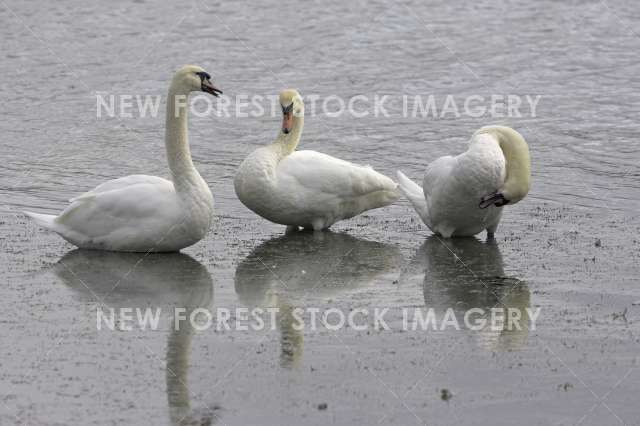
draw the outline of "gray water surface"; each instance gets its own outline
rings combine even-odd
[[[197,2],[123,1],[99,2],[0,1],[0,126],[2,145],[0,243],[2,255],[0,424],[58,425],[147,424],[566,424],[599,425],[638,424],[640,290],[638,286],[640,183],[638,129],[640,81],[640,8],[634,1],[384,2]],[[279,123],[278,117],[190,117],[190,137],[194,161],[216,197],[216,223],[205,239],[177,256],[84,253],[27,221],[19,212],[24,209],[54,213],[64,208],[68,199],[108,179],[136,173],[168,176],[163,147],[164,116],[135,118],[96,117],[96,93],[165,95],[172,72],[187,62],[203,65],[227,95],[273,94],[292,86],[305,95],[367,95],[457,97],[502,95],[541,96],[535,117],[456,117],[432,118],[318,115],[307,117],[301,146],[367,165],[391,176],[399,169],[416,180],[437,157],[462,152],[471,133],[485,123],[512,125],[528,140],[532,156],[533,188],[524,202],[506,209],[494,244],[477,239],[443,242],[432,236],[405,201],[342,223],[323,237],[306,234],[283,236],[283,228],[256,217],[236,200],[232,184],[233,173],[248,152],[274,139]],[[542,309],[534,331],[399,331],[402,308],[427,307],[462,312],[472,306],[489,309],[499,303],[509,307]],[[171,330],[169,310],[174,308],[279,306],[283,314],[275,331]],[[389,307],[390,331],[295,331],[285,314],[295,308],[313,306],[343,309]],[[102,304],[117,307],[163,307],[161,330],[96,331],[96,311]]]

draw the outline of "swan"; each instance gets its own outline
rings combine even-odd
[[[240,165],[234,180],[235,193],[245,206],[260,216],[272,222],[285,225],[289,231],[304,227],[316,231],[325,230],[338,221],[353,217],[365,211],[389,205],[398,199],[400,195],[397,185],[393,180],[375,171],[370,166],[361,166],[314,151],[295,151],[302,133],[304,118],[304,103],[297,90],[289,89],[281,92],[279,98],[283,113],[283,123],[275,142],[254,151]]]
[[[132,175],[105,182],[92,190],[70,200],[70,204],[59,216],[28,212],[23,212],[39,225],[57,233],[64,239],[80,248],[133,252],[173,252],[194,244],[204,237],[211,223],[213,211],[213,197],[206,183],[193,165],[188,143],[187,108],[187,96],[195,90],[209,93],[216,97],[222,92],[212,84],[210,75],[200,67],[187,64],[175,73],[169,89],[167,102],[165,143],[168,163],[172,178],[168,180],[156,176]]]
[[[503,206],[517,203],[526,196],[530,188],[530,159],[528,145],[522,136],[515,130],[502,126],[487,126],[480,129],[473,134],[467,151],[457,156],[442,156],[428,166],[423,183],[424,189],[409,179],[399,170],[397,174],[401,191],[407,197],[426,225],[435,233],[445,238],[476,235],[486,229],[488,238],[493,238],[501,217]]]

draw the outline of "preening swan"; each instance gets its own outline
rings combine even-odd
[[[503,206],[517,203],[527,195],[530,187],[530,159],[528,145],[520,134],[511,128],[500,126],[488,126],[480,129],[472,136],[468,150],[461,155],[440,157],[428,166],[422,188],[398,171],[398,177],[401,190],[410,201],[426,225],[434,232],[446,238],[454,236],[471,236],[479,233],[486,229],[488,237],[492,237],[498,226],[501,216]]]
[[[313,151],[296,151],[303,129],[304,115],[303,100],[298,92],[290,89],[280,93],[280,102],[283,113],[283,122],[277,139],[270,145],[257,149],[246,158],[240,166],[234,180],[235,192],[244,205],[262,217],[279,224],[288,225],[290,229],[302,227],[317,231],[326,229],[336,222],[353,217],[367,210],[385,206],[397,200],[399,196],[397,185],[394,181],[369,167],[361,166]]]
[[[187,64],[175,73],[170,86],[167,99],[165,144],[172,180],[167,180],[159,177],[143,175],[133,175],[109,181],[98,186],[92,190],[70,200],[71,204],[58,216],[24,212],[38,224],[55,232],[71,243],[81,248],[136,252],[161,252],[176,251],[195,243],[204,237],[210,225],[213,212],[213,197],[206,183],[193,165],[188,143],[187,114],[187,96],[194,91],[204,91],[217,97],[222,92],[212,84],[210,75],[200,67]]]

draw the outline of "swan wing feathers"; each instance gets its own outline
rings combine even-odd
[[[86,236],[102,236],[121,228],[130,228],[134,229],[138,226],[152,227],[156,224],[178,219],[180,215],[179,203],[172,182],[161,178],[137,175],[122,178],[107,182],[88,192],[74,199],[71,205],[66,208],[58,218],[58,223]]]
[[[452,156],[444,156],[437,159],[430,164],[429,165],[426,170],[423,182],[423,188],[425,199],[427,199],[434,194],[436,190],[442,188],[449,179],[457,161],[456,157]]]
[[[132,175],[112,180],[103,183],[91,190],[69,200],[71,203],[83,199],[93,198],[99,193],[115,190],[141,184],[163,185],[170,182],[165,179],[156,176],[142,175]]]
[[[375,171],[369,166],[361,166],[314,151],[303,150],[294,152],[283,159],[277,167],[278,180],[285,185],[298,185],[309,191],[323,193],[345,198],[363,196],[380,191],[397,192],[397,184],[391,179]]]

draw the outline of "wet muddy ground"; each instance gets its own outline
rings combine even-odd
[[[177,255],[127,255],[80,251],[15,216],[6,215],[2,249],[6,255],[2,371],[4,387],[2,420],[33,424],[203,424],[383,423],[388,424],[477,424],[479,419],[507,425],[526,419],[528,424],[616,424],[617,418],[630,425],[636,421],[639,295],[636,282],[640,244],[631,237],[638,229],[614,217],[597,221],[609,230],[606,235],[591,227],[595,220],[590,212],[540,203],[523,203],[507,215],[495,244],[476,239],[438,240],[411,218],[409,206],[401,205],[345,223],[326,235],[307,233],[284,236],[281,228],[253,218],[219,218],[207,240]],[[429,307],[440,313],[451,307],[459,313],[471,307],[489,309],[495,306],[541,309],[533,330],[402,330],[402,308]],[[259,331],[172,329],[173,308],[231,309],[258,306],[279,308],[275,329]],[[366,331],[325,329],[296,331],[285,316],[295,307],[343,310],[389,308],[384,318],[390,330],[375,330],[370,320]],[[97,309],[162,307],[159,330],[96,331]],[[391,212],[402,215],[389,221]]]

